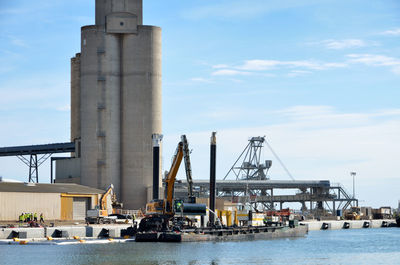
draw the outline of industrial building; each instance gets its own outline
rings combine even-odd
[[[73,157],[56,161],[56,182],[72,182],[96,188],[104,189],[112,183],[119,199],[127,209],[137,209],[143,207],[151,196],[153,182],[152,169],[152,134],[161,133],[161,31],[159,27],[143,25],[142,0],[96,0],[96,14],[95,25],[85,26],[81,28],[81,52],[71,59],[71,142],[75,143],[75,151]],[[160,188],[162,182],[159,176]]]
[[[33,183],[11,182],[6,182],[0,181],[0,221],[16,221],[21,213],[43,213],[45,220],[49,221],[60,220],[85,220],[87,209],[93,209],[97,204],[105,191],[76,184],[45,184]]]

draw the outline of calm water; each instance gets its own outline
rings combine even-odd
[[[86,264],[213,264],[358,264],[400,264],[400,228],[385,228],[383,229],[367,229],[324,231],[312,231],[305,238],[293,239],[280,239],[276,240],[243,242],[166,244],[160,243],[139,243],[92,245],[74,245],[60,246],[28,245],[24,246],[14,245],[0,245],[0,264]]]

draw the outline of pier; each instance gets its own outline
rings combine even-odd
[[[309,231],[324,230],[329,230],[352,229],[375,228],[389,227],[393,227],[397,226],[395,219],[382,219],[378,220],[341,220],[335,221],[337,220],[314,221],[315,220],[307,221],[303,221],[299,224],[307,227]]]

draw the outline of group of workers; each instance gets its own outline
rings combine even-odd
[[[19,221],[20,223],[27,222],[29,222],[28,223],[33,221],[34,222],[38,222],[38,214],[36,213],[22,213],[19,217]],[[40,223],[44,223],[44,218],[43,213],[40,213],[39,218],[40,216]]]

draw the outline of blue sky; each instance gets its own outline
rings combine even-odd
[[[396,206],[400,196],[398,192],[400,181],[397,165],[400,152],[400,3],[394,0],[378,1],[346,0],[307,0],[270,1],[262,0],[203,0],[181,1],[144,0],[144,23],[163,27],[163,130],[165,137],[163,152],[164,169],[168,168],[180,134],[187,133],[192,149],[193,171],[196,178],[208,178],[208,145],[211,131],[218,131],[218,178],[224,176],[251,136],[266,135],[268,140],[296,179],[326,179],[344,184],[350,191],[352,187],[349,171],[357,171],[356,193],[363,205],[379,206],[384,205]],[[69,104],[70,58],[80,50],[80,26],[94,24],[94,0],[46,0],[30,1],[26,0],[6,1],[0,0],[0,146],[63,142],[69,140]],[[15,158],[0,158],[0,176],[26,181],[27,168]],[[276,161],[270,171],[271,179],[290,179]],[[49,170],[48,163],[40,168],[42,181],[48,180]],[[274,160],[266,149],[263,157]]]

